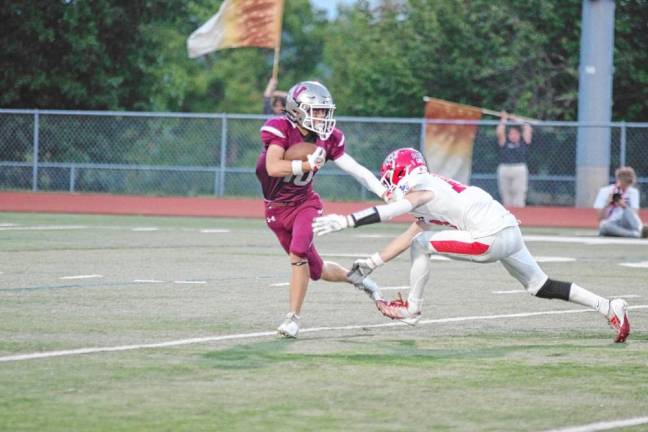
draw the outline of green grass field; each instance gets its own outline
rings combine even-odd
[[[612,344],[613,333],[601,316],[569,303],[533,298],[524,292],[501,266],[435,260],[421,325],[413,328],[383,319],[365,295],[349,285],[313,282],[302,313],[303,332],[298,340],[283,340],[271,334],[287,310],[288,264],[276,241],[262,221],[246,220],[0,214],[0,431],[248,431],[252,430],[463,431],[537,431],[648,415],[648,272],[648,268],[625,267],[619,264],[646,261],[646,244],[636,241],[588,245],[594,232],[581,230],[525,230],[530,251],[540,258],[544,270],[555,279],[572,280],[604,296],[628,296],[633,332],[626,345]],[[350,266],[354,254],[371,254],[403,228],[402,224],[362,228],[317,239],[317,247],[326,258]],[[408,281],[409,258],[404,256],[374,273],[390,298]],[[66,352],[74,349],[123,347],[123,351]],[[44,358],[20,358],[16,355],[44,353]],[[647,424],[624,430],[648,430]],[[141,347],[169,341],[169,346]]]

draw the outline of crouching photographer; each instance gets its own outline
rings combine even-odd
[[[644,226],[638,215],[639,203],[639,191],[633,186],[636,181],[636,175],[634,169],[630,167],[619,167],[615,173],[616,183],[600,188],[593,207],[598,210],[599,226],[599,236],[629,237],[636,238],[643,237],[648,237],[648,226]]]

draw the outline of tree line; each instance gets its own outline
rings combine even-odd
[[[581,9],[581,0],[548,1],[544,0],[359,0],[341,10],[333,21],[306,0],[285,0],[279,88],[286,89],[297,80],[319,79],[332,90],[340,115],[421,117],[424,95],[545,119],[574,120],[577,116],[577,99]],[[18,108],[222,112],[256,113],[261,111],[261,94],[272,70],[272,51],[253,48],[223,50],[192,61],[186,56],[186,37],[219,9],[220,0],[93,0],[20,1],[0,0],[0,106]],[[641,121],[648,120],[648,0],[616,0],[613,112],[614,120]]]

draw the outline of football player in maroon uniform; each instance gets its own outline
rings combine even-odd
[[[284,115],[270,119],[261,127],[261,137],[263,148],[257,162],[256,174],[261,184],[264,197],[266,222],[277,237],[282,247],[289,256],[291,268],[289,311],[284,321],[278,328],[279,334],[288,337],[296,337],[299,331],[299,316],[310,279],[352,283],[375,300],[380,300],[380,292],[373,281],[356,273],[350,279],[349,270],[336,263],[322,260],[313,244],[312,220],[324,212],[319,195],[313,191],[313,182],[316,174],[326,161],[333,161],[336,166],[352,176],[365,187],[380,197],[384,196],[386,189],[375,176],[346,153],[344,133],[335,127],[335,107],[330,92],[319,82],[308,81],[298,83],[289,90]],[[303,142],[309,142],[317,145],[317,150],[308,156],[306,161],[298,160],[285,160],[284,155],[290,147]]]

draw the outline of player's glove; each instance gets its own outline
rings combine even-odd
[[[384,262],[378,253],[376,253],[371,256],[367,258],[355,260],[350,272],[356,272],[365,277],[372,273],[376,268],[384,264]]]
[[[318,147],[313,153],[307,156],[307,162],[310,167],[310,171],[316,172],[323,166],[325,162],[326,152],[324,148]]]
[[[329,215],[318,217],[314,219],[312,225],[313,231],[316,235],[320,236],[355,226],[353,220],[350,216],[332,214]]]

